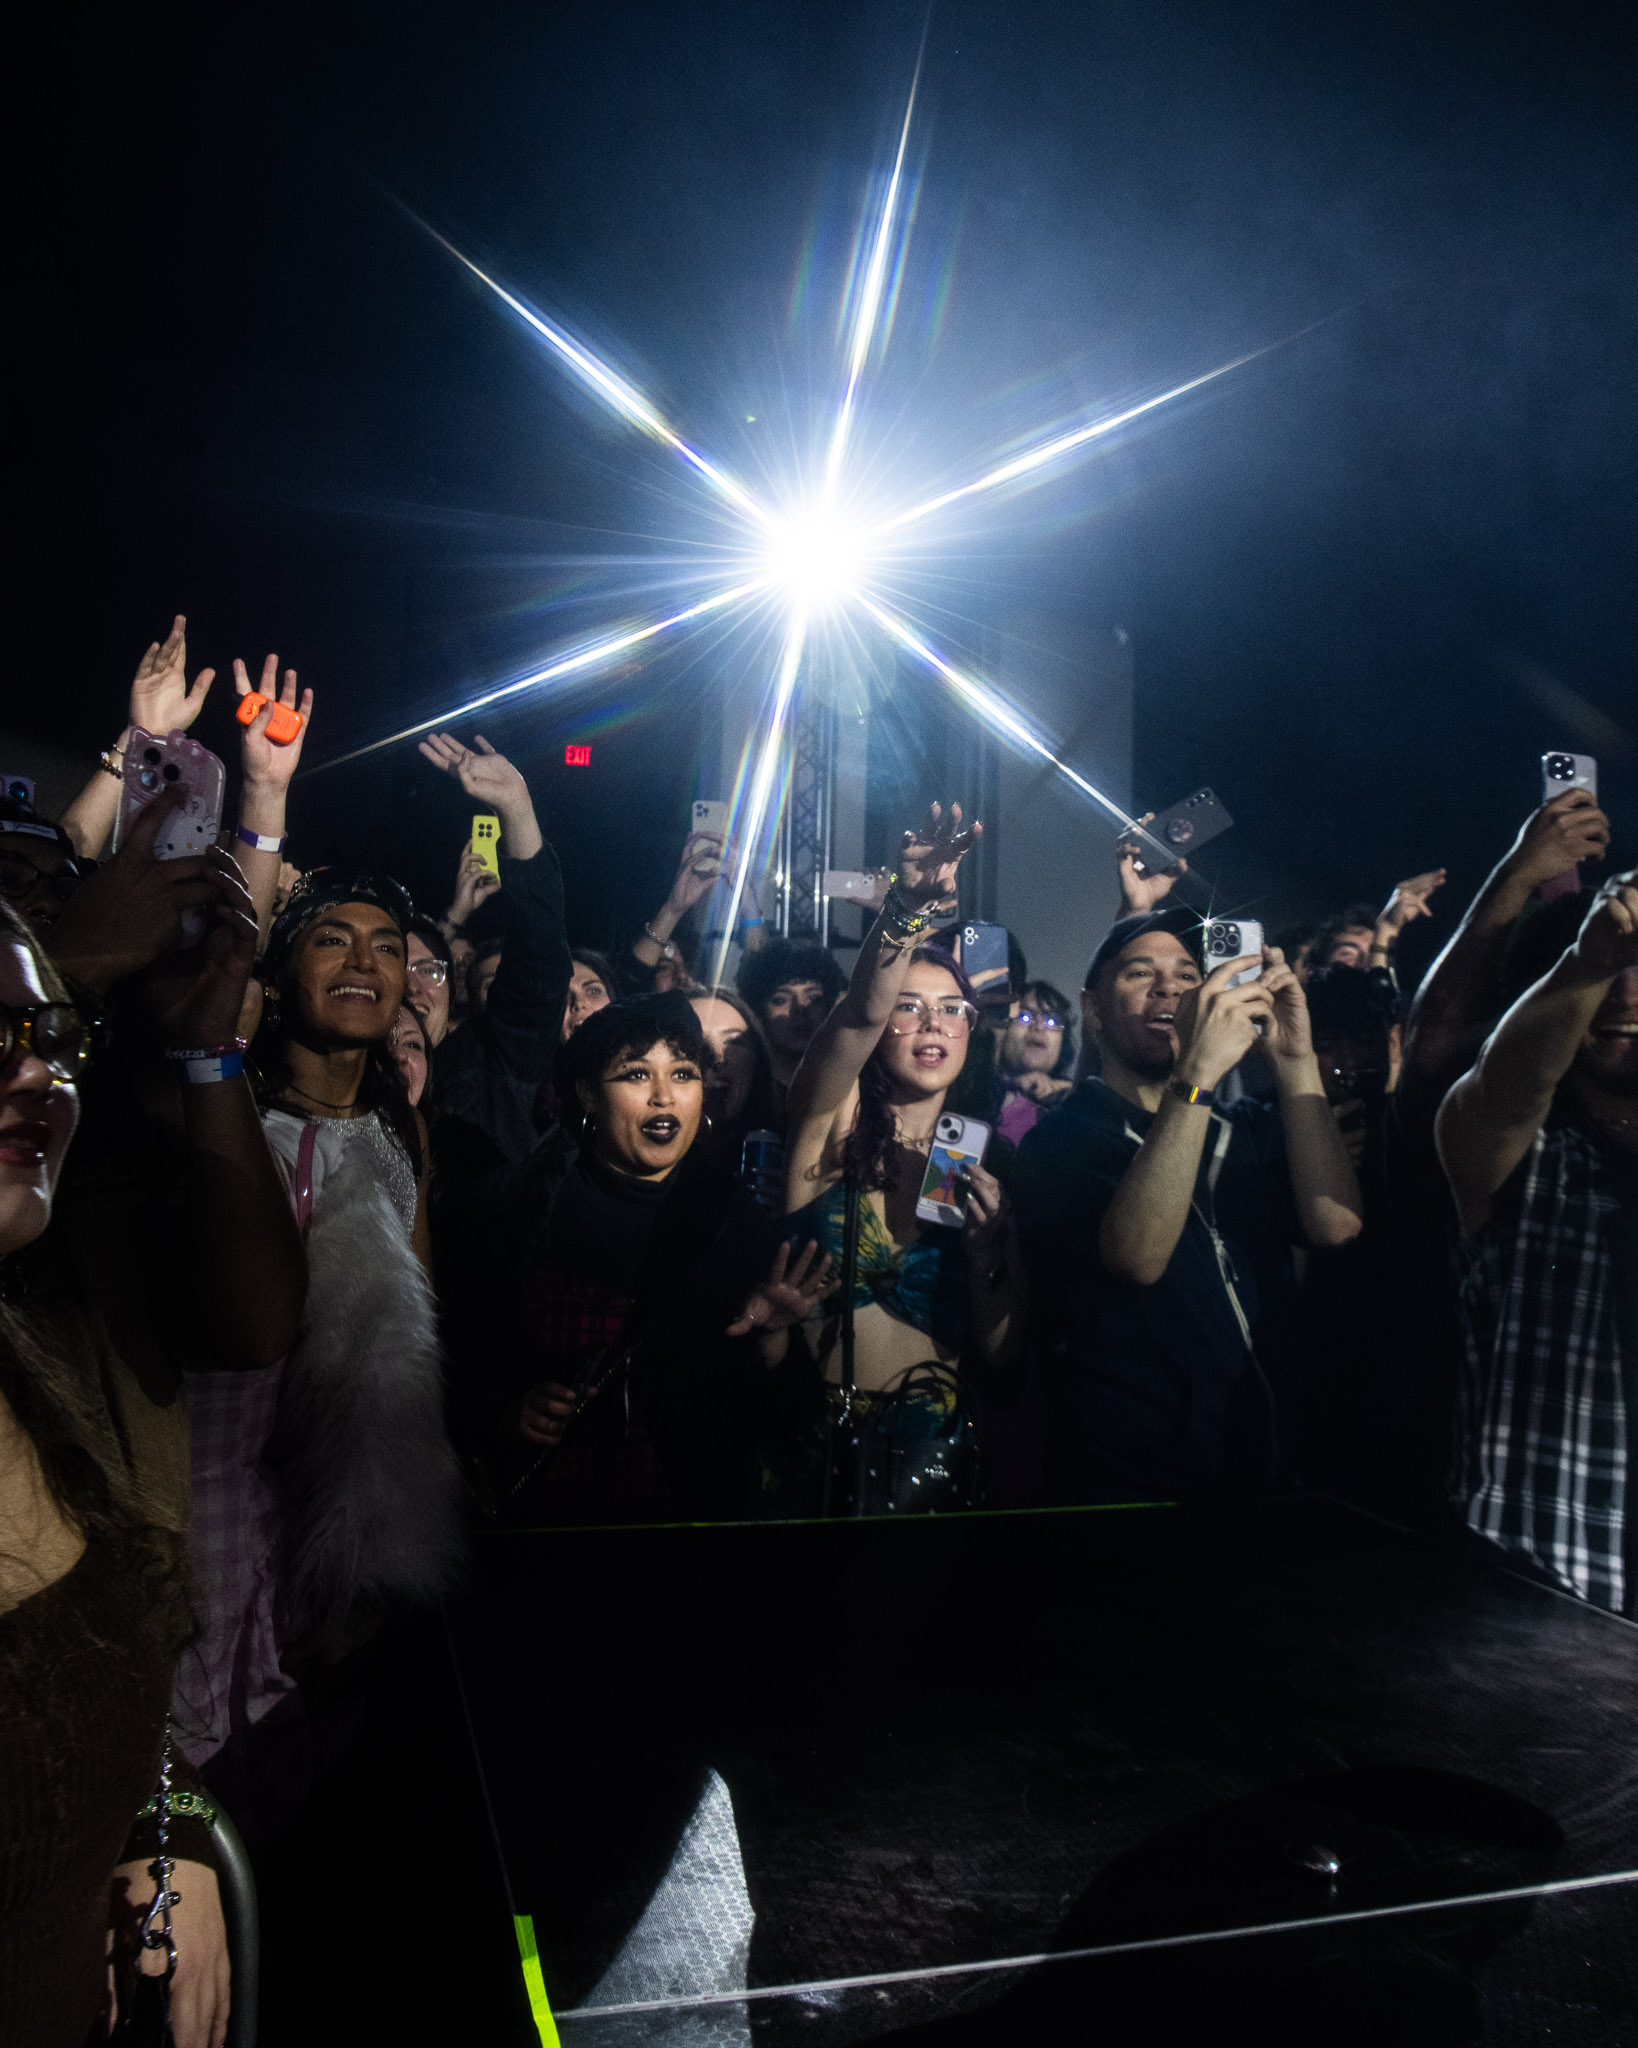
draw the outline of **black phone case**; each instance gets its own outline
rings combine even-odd
[[[1134,834],[1123,833],[1121,837],[1135,837],[1139,845],[1141,865],[1146,872],[1159,872],[1181,860],[1191,859],[1197,849],[1232,827],[1234,820],[1209,786],[1167,808]]]

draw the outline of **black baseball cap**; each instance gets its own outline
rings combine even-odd
[[[1112,925],[1092,956],[1083,985],[1087,989],[1093,988],[1102,969],[1133,941],[1155,931],[1169,932],[1181,942],[1204,974],[1202,933],[1204,928],[1201,916],[1186,906],[1177,904],[1119,919]]]

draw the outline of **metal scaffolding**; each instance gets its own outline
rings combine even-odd
[[[776,870],[778,886],[777,927],[784,936],[829,943],[830,905],[822,890],[825,871],[831,864],[836,754],[836,714],[828,692],[810,674],[799,697],[789,739],[784,801],[778,836]]]

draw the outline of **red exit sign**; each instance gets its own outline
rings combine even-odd
[[[565,746],[564,759],[566,766],[580,767],[591,765],[592,751],[589,745],[572,745]]]

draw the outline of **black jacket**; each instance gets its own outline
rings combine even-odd
[[[1053,1410],[1058,1492],[1071,1499],[1159,1499],[1264,1483],[1272,1476],[1276,1447],[1268,1358],[1288,1355],[1294,1279],[1289,1247],[1299,1233],[1279,1117],[1270,1106],[1245,1100],[1214,1111],[1189,1218],[1162,1278],[1148,1287],[1110,1276],[1097,1252],[1101,1219],[1154,1118],[1091,1078],[1023,1139],[1013,1180],[1017,1223],[1031,1287],[1031,1322]]]
[[[447,1038],[434,1055],[436,1112],[470,1127],[488,1141],[493,1163],[524,1158],[535,1146],[534,1101],[559,1045],[572,967],[566,931],[561,871],[552,847],[545,845],[529,860],[500,857],[505,944],[484,1012]]]

